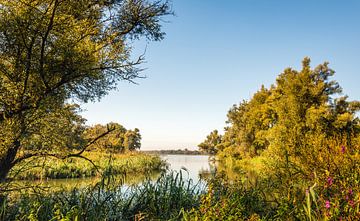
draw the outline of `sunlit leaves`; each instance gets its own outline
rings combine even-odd
[[[304,58],[302,70],[298,71],[290,68],[285,69],[276,79],[276,83],[267,90],[264,86],[249,100],[233,106],[228,113],[228,123],[221,143],[227,147],[217,153],[218,158],[224,162],[230,162],[234,159],[241,159],[239,164],[243,170],[247,170],[244,162],[250,161],[255,163],[258,154],[263,161],[261,169],[256,173],[261,174],[260,179],[265,182],[263,189],[270,195],[270,199],[277,201],[277,218],[286,220],[295,218],[304,219],[303,210],[310,217],[314,214],[325,219],[337,219],[358,217],[358,209],[356,210],[356,203],[353,199],[359,192],[359,171],[360,159],[359,154],[360,126],[357,114],[360,106],[358,101],[348,101],[346,96],[339,96],[342,90],[337,82],[330,79],[336,73],[328,67],[328,63],[322,64],[313,69],[310,66],[310,58]],[[309,200],[304,210],[303,203],[310,186],[317,186],[311,189],[314,203],[310,205]]]
[[[127,151],[133,151],[137,149],[140,149],[141,145],[141,137],[139,129],[135,128],[134,130],[128,130],[120,124],[112,122],[106,125],[97,124],[93,126],[87,128],[84,132],[82,137],[86,140],[90,141],[95,138],[109,130],[112,131],[102,139],[97,140],[93,145],[88,148],[90,149],[95,149],[103,151],[112,152],[116,152],[121,153]]]
[[[15,159],[16,153],[21,149],[21,156],[30,156],[36,153],[40,155],[51,152],[56,153],[81,146],[83,142],[76,133],[81,133],[82,118],[77,115],[76,110],[70,110],[66,102],[89,101],[95,101],[107,94],[110,89],[114,89],[119,80],[126,80],[132,82],[141,75],[143,57],[132,60],[131,55],[131,45],[134,38],[145,37],[150,40],[161,40],[165,34],[161,31],[160,18],[171,13],[169,3],[160,1],[130,0],[34,0],[0,0],[0,123],[1,131],[0,156],[0,169],[6,173],[13,163],[19,162]],[[0,179],[5,178],[0,173]]]

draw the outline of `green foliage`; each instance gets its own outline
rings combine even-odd
[[[269,144],[267,137],[268,131],[274,123],[275,119],[274,120],[275,115],[269,104],[268,100],[271,93],[271,91],[262,86],[260,90],[255,94],[249,102],[244,101],[238,105],[233,106],[228,113],[228,119],[227,123],[233,126],[226,128],[226,133],[224,136],[224,141],[230,148],[237,149],[242,156],[254,156],[260,154],[262,150],[266,149]]]
[[[45,153],[50,151],[59,153],[64,150],[63,147],[69,150],[79,149],[85,145],[86,141],[82,138],[82,134],[85,130],[85,126],[84,124],[86,120],[77,113],[80,111],[79,106],[74,104],[75,105],[64,105],[62,109],[60,109],[55,112],[43,114],[38,112],[37,114],[42,115],[42,116],[47,115],[47,120],[37,119],[35,117],[31,123],[31,131],[22,142],[23,147],[20,151],[22,156],[31,154],[35,154],[37,152],[41,152]]]
[[[101,139],[97,139],[87,150],[92,150],[94,149],[99,151],[103,151],[114,152],[120,153],[128,151],[133,151],[141,148],[141,137],[140,130],[136,128],[133,130],[128,130],[121,125],[117,123],[109,123],[105,125],[98,124],[91,127],[86,128],[83,134],[83,138],[86,140],[91,141],[95,139],[110,130],[112,131]]]
[[[59,192],[50,194],[22,195],[15,203],[6,202],[4,205],[5,210],[2,216],[7,220],[135,220],[178,220],[181,208],[188,209],[198,205],[202,188],[183,176],[183,172],[177,173],[173,173],[164,174],[156,181],[148,181],[141,185],[126,189],[120,186],[115,186],[101,182],[94,187],[80,190],[76,189],[70,192]]]
[[[170,14],[170,6],[168,2],[139,0],[122,0],[118,1],[108,0],[65,0],[11,0],[0,0],[0,132],[0,181],[4,180],[12,167],[22,161],[30,157],[37,156],[61,154],[71,151],[74,145],[84,145],[76,140],[67,140],[78,128],[77,122],[81,120],[67,103],[81,101],[85,102],[98,100],[116,87],[117,82],[124,80],[132,82],[139,77],[142,69],[138,66],[143,63],[143,55],[134,61],[131,57],[131,48],[132,40],[142,37],[155,41],[163,39],[164,34],[161,30],[160,19],[164,16]]]
[[[276,203],[273,209],[275,213],[266,219],[294,220],[315,219],[334,220],[344,219],[353,220],[359,217],[360,167],[360,123],[356,114],[360,107],[358,101],[348,101],[346,96],[339,96],[342,90],[338,83],[329,79],[335,72],[324,63],[311,70],[310,59],[304,58],[302,70],[298,71],[288,68],[276,78],[276,83],[267,90],[264,86],[248,101],[244,101],[230,109],[226,128],[220,146],[224,147],[217,152],[217,159],[226,166],[218,168],[226,171],[231,169],[242,179],[253,180],[254,173],[266,196],[263,200]]]
[[[44,179],[51,178],[49,179],[70,178],[78,178],[91,177],[102,174],[111,168],[111,174],[114,175],[118,174],[122,175],[127,174],[133,174],[137,173],[146,174],[155,171],[163,171],[166,167],[165,163],[158,155],[150,155],[138,153],[118,154],[108,154],[100,152],[91,151],[83,153],[83,156],[92,161],[96,166],[84,159],[78,158],[73,158],[65,160],[59,160],[55,158],[35,158],[28,162],[25,162],[14,167],[9,176],[18,179],[28,179],[32,180],[37,179]],[[30,164],[30,168],[24,168],[26,164]]]
[[[222,138],[221,134],[220,136],[217,130],[214,130],[209,134],[204,142],[198,145],[198,148],[199,146],[201,152],[204,152],[210,154],[216,154],[221,147],[220,146]]]
[[[192,210],[183,213],[183,220],[223,220],[260,220],[260,217],[267,218],[272,212],[272,207],[266,203],[265,199],[261,190],[254,186],[251,188],[246,188],[244,184],[240,182],[238,183],[229,183],[221,178],[217,177],[211,181],[206,194],[202,195],[201,200],[201,204],[199,208],[193,208]]]
[[[178,213],[181,209],[188,210],[199,205],[200,194],[204,191],[200,183],[193,183],[193,181],[186,176],[186,171],[182,170],[178,172],[172,172],[166,175],[164,173],[155,183],[151,182],[147,182],[142,185],[136,195],[133,195],[134,198],[131,205],[137,210],[129,213],[141,213],[143,217],[150,220],[157,219],[161,220],[178,219],[182,216]]]
[[[309,140],[308,136],[313,135],[324,135],[328,137],[338,135],[348,136],[348,134],[354,132],[356,137],[359,130],[359,121],[354,114],[359,110],[359,102],[355,101],[350,102],[346,100],[346,97],[333,98],[342,91],[337,82],[328,79],[335,73],[329,68],[327,63],[317,66],[313,71],[310,67],[310,59],[305,58],[303,62],[303,69],[299,72],[289,68],[279,75],[274,85],[267,89],[263,86],[249,101],[243,101],[238,105],[234,105],[227,114],[228,118],[227,122],[229,126],[225,128],[226,132],[222,138],[220,145],[227,155],[231,154],[236,157],[252,157],[261,154],[264,150],[273,149],[277,149],[291,156],[296,156],[301,155],[301,145],[304,145],[304,140]]]
[[[124,142],[123,144],[125,151],[133,151],[139,149],[140,149],[141,145],[140,141],[141,139],[141,137],[140,132],[138,128],[133,129],[135,130],[128,130],[124,135]]]

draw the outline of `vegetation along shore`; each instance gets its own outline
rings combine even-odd
[[[226,221],[305,220],[309,221],[360,220],[360,101],[356,100],[359,47],[359,18],[360,4],[354,0],[343,3],[311,1],[226,1],[148,0],[0,0],[0,221],[145,221],[149,220]],[[151,56],[148,69],[156,73],[144,86],[129,87],[122,83],[138,84],[145,76],[145,52],[148,48]],[[353,75],[346,82],[343,73],[336,75],[329,62],[320,63],[329,57],[334,60],[331,65]],[[190,149],[148,151],[151,145],[162,147],[186,147]],[[163,41],[166,31],[171,32],[170,39],[157,47],[148,46],[152,42]],[[352,82],[356,84],[348,97],[340,85],[350,87]],[[96,107],[89,105],[105,97],[110,99]],[[97,114],[84,115],[84,109],[89,107]],[[169,17],[179,19],[184,22],[166,22]],[[179,8],[179,15],[174,17],[173,5]],[[286,64],[293,65],[297,60],[295,68],[284,68]],[[317,65],[313,64],[307,54],[311,55]]]

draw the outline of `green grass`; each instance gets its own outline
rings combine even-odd
[[[138,173],[145,174],[151,173],[155,171],[160,171],[166,169],[166,163],[160,159],[160,157],[156,155],[151,155],[139,153],[115,154],[110,154],[99,152],[85,152],[84,156],[92,161],[96,166],[92,165],[89,161],[79,158],[73,158],[64,160],[60,160],[55,158],[37,158],[29,160],[17,166],[11,171],[10,176],[15,179],[22,180],[52,179],[71,178],[81,178],[98,176],[105,173],[113,175],[120,174],[122,175]]]
[[[148,155],[115,155],[109,161],[109,156],[91,153],[87,156],[97,162],[106,178],[95,185],[90,185],[86,188],[43,193],[29,192],[15,196],[8,194],[7,199],[0,204],[0,219],[7,220],[205,220],[335,220],[356,220],[360,215],[359,171],[358,166],[359,159],[358,148],[353,151],[328,156],[337,167],[331,171],[320,171],[305,174],[293,173],[280,165],[271,170],[267,167],[271,158],[264,155],[252,158],[234,159],[226,158],[227,165],[217,164],[217,175],[209,180],[207,189],[198,185],[194,185],[183,177],[183,173],[171,173],[167,175],[163,175],[156,181],[149,180],[140,185],[127,190],[115,181],[114,175],[120,168],[148,164],[151,169],[155,165],[149,161]],[[81,160],[76,158],[76,162],[66,162],[73,165]],[[321,166],[318,157],[315,162]],[[125,173],[132,171],[128,169]]]
[[[308,187],[304,186],[296,186],[302,183],[296,182],[286,190],[284,183],[280,183],[275,180],[265,178],[260,175],[256,181],[248,180],[231,180],[218,174],[208,181],[208,186],[195,185],[180,173],[163,174],[157,181],[148,180],[142,184],[127,189],[113,181],[114,176],[107,176],[95,185],[86,188],[43,193],[31,192],[26,192],[22,195],[15,197],[9,194],[0,206],[0,220],[113,220],[202,220],[207,221],[218,220],[334,220],[330,216],[336,216],[341,217],[345,220],[355,220],[359,215],[359,196],[358,186],[352,184],[350,193],[348,188],[344,188],[344,196],[339,193],[335,180],[332,186],[326,186],[325,190],[320,186],[321,182]],[[252,161],[242,161],[241,164],[255,170],[260,169],[249,166],[261,165],[263,161],[259,158]],[[330,201],[330,208],[326,208],[325,202],[321,197],[326,194],[333,198],[324,198]],[[358,181],[358,170],[350,180]],[[278,191],[285,191],[281,196]]]
[[[120,186],[114,185],[106,178],[93,187],[85,189],[75,189],[70,192],[64,191],[53,193],[30,194],[26,193],[15,200],[8,197],[1,205],[0,210],[0,219],[5,220],[88,220],[176,220],[180,220],[182,216],[181,211],[190,209],[199,206],[200,201],[200,197],[204,190],[198,185],[183,176],[183,172],[177,173],[172,172],[167,174],[163,173],[155,182],[150,180],[147,181],[141,185],[126,189]]]

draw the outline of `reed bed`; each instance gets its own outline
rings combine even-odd
[[[75,189],[71,191],[61,191],[54,193],[23,194],[16,200],[6,197],[1,204],[0,214],[1,220],[108,220],[181,220],[182,215],[180,211],[189,209],[200,206],[200,196],[205,192],[205,188],[198,183],[193,183],[193,181],[186,176],[184,171],[163,173],[156,181],[147,180],[143,184],[126,188],[120,185],[112,185],[112,177],[105,177],[98,184],[91,188],[79,189]]]
[[[159,156],[140,153],[114,154],[111,154],[99,152],[85,152],[84,156],[92,161],[95,165],[84,159],[80,158],[73,158],[65,160],[61,160],[53,158],[37,158],[27,161],[13,169],[10,175],[13,179],[24,180],[49,179],[76,178],[81,178],[98,176],[104,173],[112,173],[112,175],[121,174],[141,173],[144,174],[166,169],[166,163]]]

